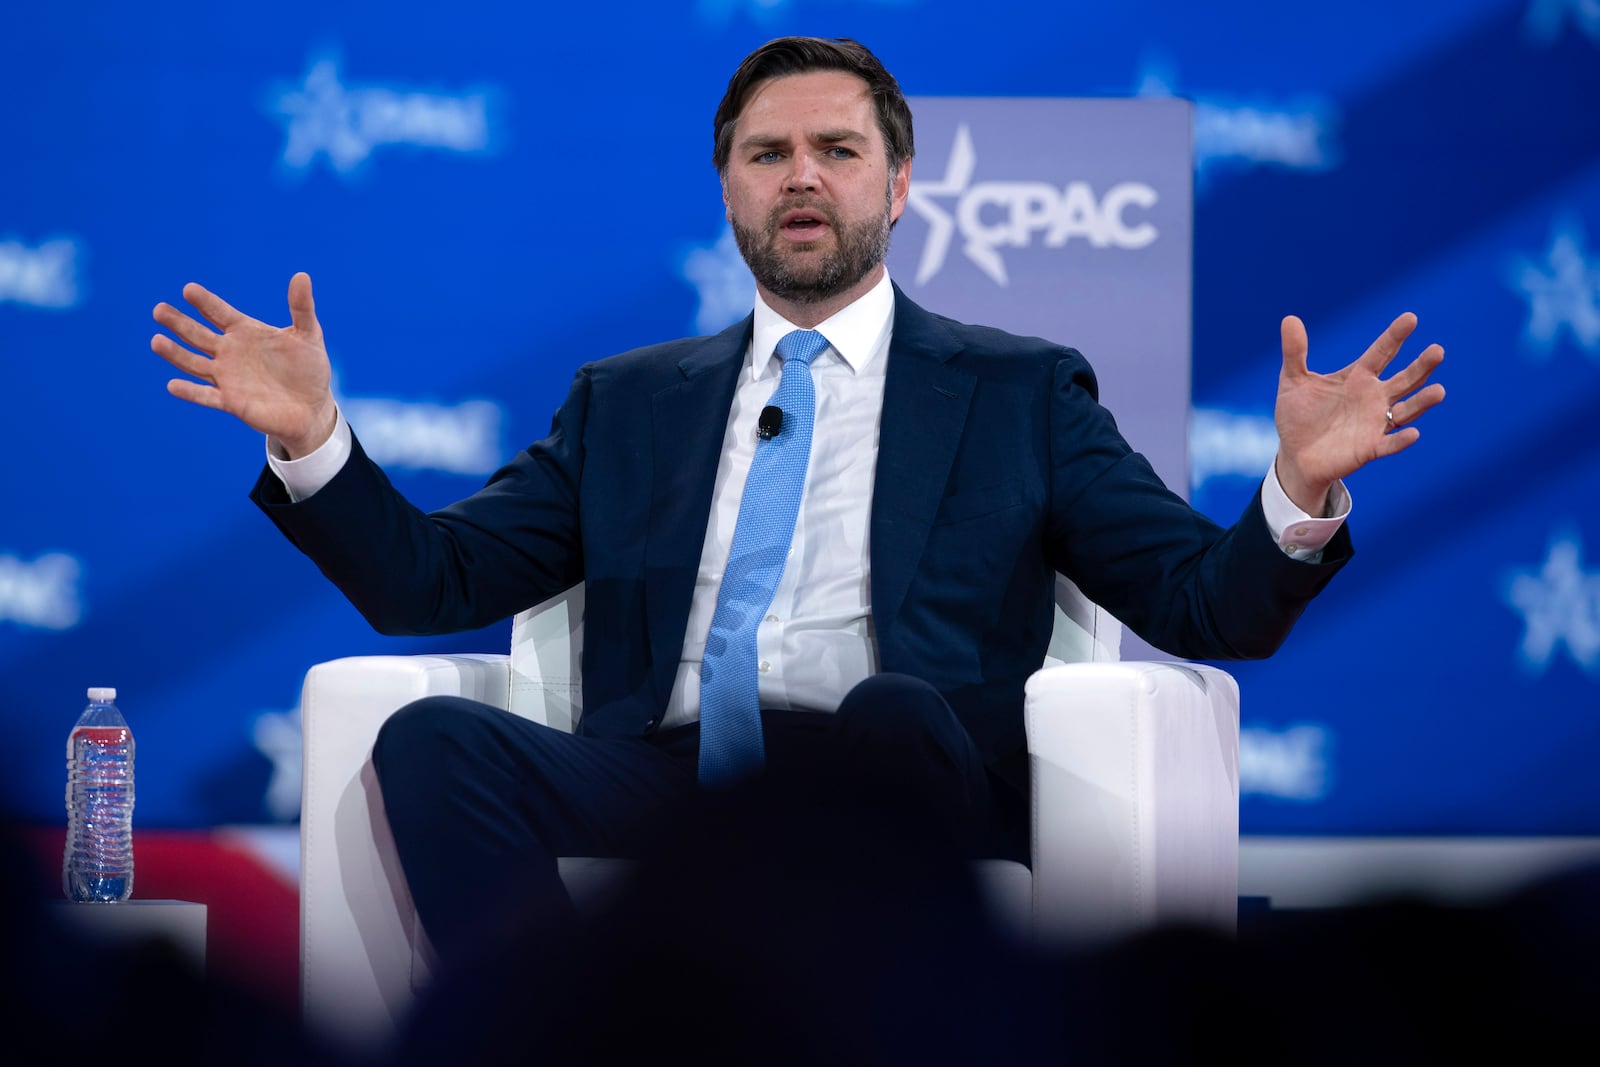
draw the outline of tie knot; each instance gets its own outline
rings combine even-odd
[[[823,335],[813,330],[796,329],[779,340],[776,346],[776,351],[786,364],[792,361],[808,365],[814,358],[828,347],[829,343]]]

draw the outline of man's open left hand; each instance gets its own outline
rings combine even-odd
[[[1411,362],[1388,378],[1381,377],[1417,324],[1416,316],[1408,312],[1397,317],[1357,360],[1332,374],[1319,374],[1308,370],[1308,338],[1303,322],[1293,315],[1284,318],[1281,327],[1283,361],[1275,409],[1279,448],[1275,471],[1288,497],[1311,516],[1323,515],[1327,494],[1333,484],[1375,459],[1402,451],[1416,442],[1421,434],[1412,423],[1446,396],[1442,384],[1427,381],[1445,356],[1439,344],[1430,344]]]

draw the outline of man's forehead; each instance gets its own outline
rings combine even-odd
[[[757,132],[757,128],[772,122],[806,121],[808,125],[839,130],[851,130],[870,137],[876,129],[870,90],[865,80],[851,73],[840,71],[811,71],[768,78],[752,87],[736,119],[741,136]]]

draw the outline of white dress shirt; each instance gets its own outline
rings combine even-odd
[[[830,344],[812,363],[816,408],[811,455],[788,562],[768,614],[758,628],[759,695],[762,708],[833,711],[854,685],[877,671],[877,653],[870,612],[870,515],[887,359],[894,314],[893,292],[887,273],[871,291],[815,328]],[[700,665],[724,568],[729,555],[743,488],[755,453],[757,417],[778,385],[782,362],[775,352],[777,341],[796,328],[757,297],[751,341],[726,424],[709,519],[676,678],[662,722],[663,729],[698,719]],[[1351,500],[1341,482],[1329,495],[1327,518],[1311,518],[1290,501],[1270,469],[1263,484],[1263,511],[1279,547],[1292,558],[1314,562],[1348,516]],[[334,477],[351,453],[351,432],[341,413],[333,435],[320,449],[298,460],[287,460],[275,442],[268,441],[268,462],[295,502],[309,497]]]

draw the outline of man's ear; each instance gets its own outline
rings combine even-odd
[[[897,221],[904,211],[908,196],[911,173],[911,160],[907,159],[902,163],[890,183],[891,196],[890,213],[890,223]]]

